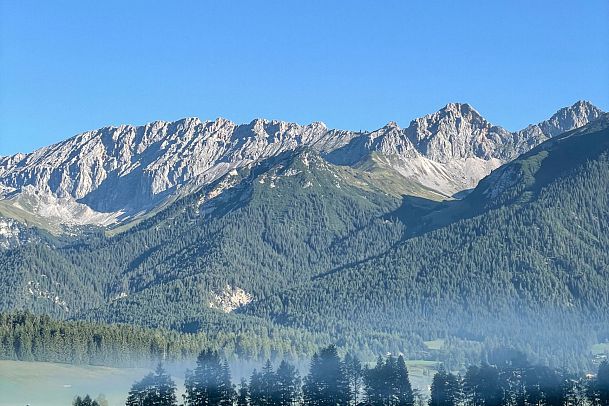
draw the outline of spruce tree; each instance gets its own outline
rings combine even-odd
[[[208,406],[225,404],[227,396],[230,392],[227,386],[227,376],[230,380],[230,373],[221,362],[216,351],[207,350],[200,353],[197,359],[197,363],[194,371],[187,371],[185,382],[186,392],[184,396],[184,400],[185,406]]]
[[[445,369],[441,366],[437,373],[434,375],[431,387],[431,397],[429,402],[430,406],[456,406],[460,400],[460,386],[458,378],[454,374],[445,371]]]
[[[249,406],[250,404],[249,393],[249,389],[247,381],[245,378],[242,378],[240,384],[237,399],[237,406]]]
[[[73,406],[100,406],[98,402],[96,400],[92,400],[90,396],[88,394],[83,398],[82,399],[79,395],[75,400],[74,399]]]
[[[277,405],[282,406],[287,406],[297,404],[299,400],[301,380],[295,367],[286,361],[284,359],[280,364],[276,372],[277,392],[278,396],[277,397],[278,402]]]
[[[596,384],[598,395],[599,400],[601,405],[605,406],[609,406],[609,362],[606,360],[600,364],[596,380]]]
[[[408,371],[406,366],[405,361],[401,354],[397,359],[395,366],[396,369],[394,374],[395,378],[395,386],[397,390],[397,397],[398,401],[397,404],[401,406],[410,406],[414,405],[414,398],[411,383],[410,383]]]
[[[171,378],[159,362],[154,373],[147,374],[141,381],[135,383],[129,392],[128,397],[126,402],[126,406],[172,406],[177,405],[176,386]]]
[[[255,369],[254,370],[250,378],[249,390],[250,402],[251,406],[264,406],[264,397],[262,379],[262,374]]]
[[[466,402],[473,406],[491,406],[500,405],[503,400],[503,394],[500,384],[498,368],[485,364],[479,367],[477,366],[470,366],[467,371],[464,381],[464,388],[466,396]]]
[[[363,378],[363,372],[361,363],[359,359],[353,354],[350,351],[345,357],[344,361],[345,367],[345,371],[347,378],[349,382],[351,402],[352,405],[358,405],[358,396],[361,389]]]
[[[313,357],[309,374],[306,378],[303,393],[306,404],[318,406],[339,406],[348,405],[350,401],[350,395],[348,379],[345,373],[345,367],[339,357],[335,346],[332,345],[321,350],[319,354]]]
[[[588,391],[588,397],[591,403],[596,406],[609,406],[609,362],[606,360],[600,364],[596,378],[591,382]]]

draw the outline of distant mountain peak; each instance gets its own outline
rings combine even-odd
[[[530,125],[526,128],[518,132],[522,137],[529,140],[533,138],[538,143],[548,138],[553,137],[570,130],[581,127],[598,118],[603,114],[603,111],[588,101],[584,100],[579,100],[572,105],[560,109],[548,119],[537,124]]]
[[[373,153],[385,157],[388,165],[410,181],[417,182],[446,196],[474,186],[493,169],[555,135],[582,126],[599,117],[602,112],[588,101],[580,101],[560,110],[547,120],[514,134],[490,123],[468,103],[449,103],[435,112],[413,120],[407,128],[400,128],[394,120],[376,131],[368,132],[328,129],[324,123],[318,122],[302,125],[292,122],[257,118],[246,124],[237,124],[222,117],[202,122],[198,117],[188,117],[175,121],[156,121],[140,126],[126,125],[106,127],[80,134],[61,142],[30,153],[0,158],[0,200],[7,200],[3,204],[27,208],[43,219],[52,218],[77,224],[107,224],[123,221],[156,208],[164,202],[206,185],[237,168],[254,165],[284,153],[290,154],[301,147],[309,147],[321,154],[321,158],[339,165],[355,165],[369,158]]]
[[[466,115],[472,113],[476,113],[479,117],[480,115],[471,105],[467,103],[455,102],[451,102],[438,111],[441,112],[454,113],[462,115]]]

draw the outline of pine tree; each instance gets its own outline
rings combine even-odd
[[[278,400],[277,405],[286,406],[297,404],[300,393],[301,380],[295,367],[283,359],[278,368],[276,373]]]
[[[332,345],[321,350],[319,354],[313,357],[309,374],[305,380],[305,384],[303,388],[303,393],[306,404],[317,406],[337,406],[348,405],[350,402],[350,396],[349,383],[345,372],[345,368],[339,357],[335,346]]]
[[[497,368],[485,364],[479,367],[477,366],[470,366],[467,371],[464,381],[464,388],[466,395],[466,401],[473,406],[489,406],[500,405],[503,399],[499,378],[499,373]]]
[[[262,397],[261,401],[263,405],[274,406],[278,404],[277,378],[270,360],[267,360],[265,364],[262,369],[261,378],[261,387]]]
[[[250,404],[249,393],[249,389],[247,381],[245,378],[242,378],[240,383],[239,388],[237,399],[237,406],[249,406]]]
[[[262,383],[262,374],[254,369],[250,378],[249,390],[250,402],[251,406],[264,406],[264,397]]]
[[[361,389],[363,378],[363,372],[361,363],[359,359],[353,354],[350,351],[345,357],[344,361],[345,367],[345,373],[346,373],[350,388],[351,404],[356,406],[358,403],[358,396]]]
[[[223,366],[216,351],[207,350],[200,353],[197,359],[197,363],[194,371],[187,371],[185,382],[186,391],[184,398],[185,406],[208,406],[225,404],[228,393],[230,392],[227,386],[227,374],[230,379],[230,372]]]
[[[235,395],[235,389],[232,383],[231,376],[230,368],[227,361],[224,361],[221,368],[220,385],[219,384],[220,399],[219,406],[230,406],[234,403]]]
[[[395,386],[397,389],[397,393],[398,405],[403,406],[410,406],[414,405],[414,398],[411,383],[410,383],[408,371],[406,366],[405,361],[402,355],[400,355],[397,360],[395,364],[396,371],[394,375],[396,380],[395,382]]]
[[[100,406],[98,402],[96,400],[92,400],[90,396],[86,395],[83,399],[79,396],[74,400],[73,405],[74,406]]]
[[[384,373],[385,373],[385,363],[382,357],[379,356],[376,364],[374,368],[365,370],[364,379],[364,386],[365,398],[368,404],[373,405],[382,405],[385,397],[386,397],[384,393],[386,388]]]
[[[154,373],[147,374],[141,381],[135,383],[132,387],[128,395],[126,406],[172,406],[177,405],[176,390],[176,386],[172,379],[166,372],[160,363],[159,363]]]
[[[168,406],[177,405],[176,386],[171,378],[164,369],[161,363],[159,363],[155,371],[154,380],[154,385],[156,390],[154,406]]]
[[[591,382],[588,392],[588,397],[591,403],[596,406],[609,406],[609,362],[606,360],[600,364],[596,378]]]
[[[609,362],[606,360],[600,364],[596,380],[596,386],[598,393],[599,400],[601,405],[605,406],[609,406]]]
[[[431,387],[431,391],[430,406],[456,406],[460,400],[460,386],[458,378],[451,373],[445,371],[442,366],[434,376]]]

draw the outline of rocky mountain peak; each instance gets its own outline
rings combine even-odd
[[[560,109],[549,119],[538,124],[541,130],[549,137],[553,137],[571,129],[578,128],[596,119],[601,116],[603,112],[598,108],[588,101],[580,100],[571,106]]]
[[[444,114],[452,114],[460,116],[467,116],[473,113],[480,117],[482,116],[471,106],[467,103],[453,102],[454,103],[449,103],[444,107],[437,112]]]
[[[453,159],[463,159],[476,157],[487,159],[491,158],[495,149],[509,134],[506,130],[492,125],[472,107],[465,103],[449,103],[445,107],[434,113],[413,120],[406,131],[408,137],[422,154],[435,161],[445,163]]]
[[[324,159],[339,165],[356,165],[376,153],[387,158],[387,162],[404,177],[448,196],[473,186],[493,169],[526,151],[553,135],[584,125],[600,116],[601,111],[588,102],[582,101],[560,110],[548,120],[516,133],[511,133],[488,122],[471,105],[464,103],[450,103],[438,111],[413,120],[405,130],[392,121],[377,131],[361,132],[328,129],[321,121],[305,125],[275,120],[256,119],[248,124],[238,125],[224,118],[203,122],[194,116],[172,122],[156,121],[142,126],[122,125],[86,132],[31,153],[0,157],[0,200],[6,200],[6,204],[27,208],[43,219],[54,218],[76,224],[111,224],[153,209],[168,199],[197,189],[240,167],[256,165],[264,160],[307,147],[319,152]]]

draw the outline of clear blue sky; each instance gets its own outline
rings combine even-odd
[[[609,0],[564,1],[353,1],[108,1],[55,1],[0,0],[0,155],[30,151],[90,129],[123,123],[140,124],[155,120],[171,120],[189,116],[211,119],[221,116],[242,123],[257,117],[274,118],[304,123],[319,120],[334,128],[376,129],[392,119],[405,127],[412,118],[434,111],[451,101],[469,102],[494,123],[515,130],[545,118],[561,107],[586,98],[605,110],[609,110]]]

